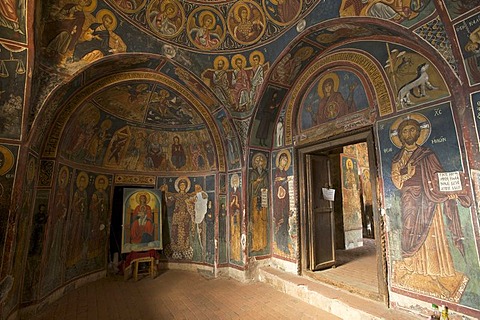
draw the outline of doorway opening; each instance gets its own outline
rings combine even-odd
[[[298,149],[300,198],[302,236],[301,240],[302,248],[301,254],[302,274],[375,300],[387,302],[387,290],[383,249],[381,240],[376,196],[376,182],[377,172],[372,131],[367,131]]]

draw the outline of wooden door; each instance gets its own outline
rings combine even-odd
[[[322,194],[322,188],[328,188],[331,186],[330,163],[328,156],[311,155],[307,155],[306,160],[307,204],[308,208],[309,234],[310,261],[309,266],[312,271],[328,268],[335,264],[335,251],[334,234],[335,226],[334,222],[333,201],[326,200]]]

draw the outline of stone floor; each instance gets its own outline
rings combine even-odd
[[[153,279],[145,276],[136,281],[131,278],[125,282],[121,276],[111,276],[88,284],[71,292],[47,307],[34,317],[22,317],[22,319],[47,320],[96,320],[115,320],[191,319],[317,319],[332,320],[341,318],[322,310],[299,299],[279,291],[265,283],[243,283],[227,278],[210,278],[197,272],[173,270],[166,270]]]

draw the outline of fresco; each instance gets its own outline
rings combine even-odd
[[[59,1],[49,8],[45,8],[45,12],[50,12],[50,14],[44,16],[41,23],[43,27],[41,38],[41,47],[44,52],[44,63],[59,67],[59,68],[75,70],[105,56],[119,53],[123,53],[127,51],[127,46],[122,37],[118,34],[115,31],[119,23],[115,14],[110,9],[101,9],[96,12],[98,0],[81,0],[74,3],[66,3]]]
[[[472,94],[470,100],[471,98],[471,104],[476,126],[477,134],[477,141],[480,141],[480,92],[475,92],[477,93]]]
[[[449,95],[448,89],[439,71],[424,57],[416,53],[409,50],[403,50],[403,48],[391,47],[387,42],[386,46],[388,54],[384,67],[391,84],[393,90],[396,94],[396,105],[398,109],[404,109],[423,104]]]
[[[472,85],[480,82],[480,13],[477,13],[454,25],[455,30],[463,57],[464,66],[468,76],[469,83]]]
[[[318,48],[312,46],[305,43],[301,42],[298,44],[282,57],[275,67],[271,74],[270,79],[271,81],[276,82],[285,86],[289,86],[293,84],[293,82],[302,69],[311,62],[318,52]]]
[[[48,209],[49,216],[48,219],[44,250],[45,261],[42,270],[42,277],[40,285],[40,297],[44,297],[60,286],[63,278],[65,261],[63,256],[64,246],[64,233],[67,227],[67,215],[70,205],[73,168],[62,165],[57,169],[55,181],[52,205]]]
[[[25,0],[5,0],[0,7],[0,34],[7,39],[19,42],[26,43],[26,5]]]
[[[17,304],[22,293],[22,280],[26,264],[25,263],[29,249],[29,241],[32,230],[32,212],[34,189],[34,180],[38,165],[38,159],[29,153],[26,167],[27,169],[23,179],[21,194],[20,206],[18,209],[18,213],[15,219],[16,238],[14,244],[13,274],[14,282],[13,287],[9,295],[15,298],[9,300],[4,309],[11,311],[15,306],[15,302]]]
[[[215,215],[214,200],[215,183],[209,181],[214,181],[214,176],[200,177],[193,177],[181,176],[179,177],[159,178],[160,189],[164,194],[166,200],[167,210],[166,216],[163,222],[168,230],[169,234],[165,235],[164,252],[169,259],[195,261],[200,262],[213,261],[212,242],[212,233],[215,227],[215,217],[209,215]]]
[[[478,257],[475,248],[471,214],[469,209],[472,204],[470,187],[463,166],[450,104],[447,103],[379,122],[377,127],[384,183],[385,200],[387,208],[388,234],[391,251],[389,256],[391,260],[391,278],[393,290],[410,294],[420,294],[471,307],[478,305],[479,293]],[[427,252],[429,258],[425,259]]]
[[[217,123],[221,130],[226,146],[225,145],[226,152],[228,159],[228,167],[231,169],[238,169],[241,165],[241,161],[240,157],[241,151],[239,143],[235,132],[233,127],[231,123],[227,117],[225,111],[221,111],[216,114],[215,119]]]
[[[361,80],[359,79],[357,75],[349,71],[337,70],[339,71],[330,71],[317,77],[308,88],[300,107],[299,128],[303,131],[320,125],[323,123],[337,120],[345,116],[368,108],[369,106],[366,93]]]
[[[359,173],[358,163],[357,159],[345,154],[340,154],[342,183],[342,197],[343,219],[343,228],[345,236],[345,249],[351,249],[363,246],[362,214],[361,206]]]
[[[221,13],[217,10],[211,7],[205,7],[199,7],[190,14],[187,24],[187,35],[194,46],[201,50],[213,50],[219,47],[224,40],[226,33],[226,29],[225,22]]]
[[[34,202],[33,223],[30,237],[28,253],[24,275],[23,289],[22,294],[22,302],[29,302],[35,300],[37,297],[38,284],[40,283],[40,267],[43,251],[44,253],[44,246],[46,234],[46,227],[49,215],[48,206],[50,190],[38,190]]]
[[[242,185],[241,174],[237,173],[232,173],[229,178],[229,192],[228,209],[229,215],[230,245],[230,262],[237,265],[243,265],[244,251],[244,246],[242,243],[242,236],[244,221],[244,217],[242,213],[243,204],[242,203]]]
[[[156,190],[125,188],[123,195],[123,223],[122,227],[123,231],[122,242],[122,253],[128,253],[134,251],[163,250],[162,237],[162,193]]]
[[[174,0],[168,1],[155,0],[150,3],[147,10],[147,21],[151,29],[155,31],[160,37],[172,38],[178,35],[183,29],[185,21],[185,13],[183,7],[179,2]]]
[[[422,17],[426,16],[434,10],[433,1],[427,0],[409,0],[398,2],[393,2],[375,1],[358,4],[347,0],[342,0],[339,11],[340,17],[362,16],[383,19],[398,23],[402,23],[405,21],[410,21],[415,19],[421,14]]]
[[[194,131],[162,131],[136,126],[127,126],[121,127],[122,122],[97,108],[94,104],[87,103],[79,113],[76,119],[66,131],[63,138],[61,153],[64,157],[78,162],[93,165],[131,170],[150,171],[162,171],[166,170],[187,171],[211,170],[217,167],[217,157],[213,143],[206,129],[202,123],[193,126]],[[184,114],[195,114],[195,118],[200,118],[192,109],[177,107]],[[115,128],[111,125],[115,123]]]
[[[65,231],[69,235],[66,238],[66,267],[65,280],[67,281],[86,273],[102,269],[106,267],[106,257],[105,253],[110,221],[111,207],[110,203],[111,193],[112,177],[102,174],[90,173],[83,171],[75,170],[73,178],[72,199],[69,212],[66,219],[67,222]]]
[[[266,13],[269,18],[279,25],[288,25],[297,18],[299,14],[302,7],[302,0],[292,0],[288,1],[282,0],[263,0],[263,4]]]
[[[114,4],[123,12],[128,13],[135,13],[142,9],[147,1],[145,0],[114,0]]]
[[[202,79],[212,90],[220,101],[234,114],[247,114],[253,111],[253,107],[260,96],[260,90],[264,82],[266,74],[269,68],[269,62],[266,62],[264,55],[261,51],[252,51],[249,56],[249,66],[247,66],[246,57],[241,54],[237,54],[232,57],[230,63],[226,56],[217,56],[213,61],[213,68],[202,71]]]
[[[269,218],[269,210],[270,206],[269,201],[270,196],[269,184],[270,186],[269,169],[269,165],[268,155],[262,152],[255,151],[251,151],[249,158],[251,162],[249,166],[248,182],[249,192],[248,191],[250,212],[249,221],[249,251],[251,256],[258,256],[270,253],[270,231],[271,222]]]
[[[18,153],[18,146],[0,144],[0,247],[4,248],[8,224],[8,214],[10,209],[11,195],[12,197],[14,178],[15,180],[16,165]],[[3,261],[3,250],[2,255],[1,257]]]
[[[480,1],[478,0],[443,0],[443,4],[444,3],[449,15],[451,19],[452,20],[454,20],[458,17],[470,11],[479,7],[480,5]]]
[[[224,264],[228,263],[228,259],[229,255],[228,245],[230,241],[227,242],[228,236],[227,230],[228,230],[227,224],[229,223],[229,218],[227,215],[227,200],[225,195],[220,195],[218,199],[218,207],[219,205],[218,214],[218,264]]]
[[[278,113],[281,109],[283,99],[286,94],[286,90],[279,88],[268,86],[264,94],[253,123],[252,132],[255,132],[250,142],[251,144],[262,147],[272,146],[272,136],[275,135],[274,141],[281,139],[276,137],[277,133],[275,132],[277,129],[275,125]]]
[[[236,41],[242,44],[251,44],[257,42],[261,37],[265,31],[266,27],[265,15],[264,12],[258,4],[249,0],[243,0],[235,3],[231,8],[228,15],[229,18],[227,23],[230,34]]]
[[[22,116],[24,101],[24,92],[26,77],[26,71],[27,49],[2,42],[0,42],[0,137],[12,139],[20,139],[22,131]],[[0,26],[1,24],[1,13],[0,15]]]
[[[274,167],[272,178],[272,183],[273,189],[272,193],[273,201],[273,219],[272,223],[273,227],[274,242],[273,249],[274,254],[279,255],[285,258],[294,258],[296,253],[297,229],[295,207],[294,182],[292,156],[290,149],[285,149],[277,152],[272,155],[272,167]]]

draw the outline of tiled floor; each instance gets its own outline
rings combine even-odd
[[[245,284],[232,279],[221,278],[211,279],[196,272],[173,270],[164,271],[154,279],[147,277],[143,277],[136,282],[132,279],[125,281],[120,276],[111,276],[89,284],[71,292],[46,308],[38,316],[28,319],[43,320],[67,319],[72,320],[105,320],[109,319],[122,320],[179,319],[310,319],[334,320],[340,318],[281,292],[264,283],[257,283]]]

